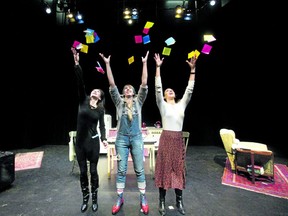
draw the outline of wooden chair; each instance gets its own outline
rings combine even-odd
[[[186,131],[184,131],[182,132],[183,136],[183,140],[185,144],[185,154],[187,152],[187,148],[189,143],[190,132]],[[187,174],[187,168],[186,159],[185,162],[185,174]]]
[[[115,144],[117,133],[117,129],[112,127],[109,131],[108,138],[108,144],[109,142],[107,149],[107,163],[108,163],[107,167],[108,175],[108,179],[112,178],[111,177],[111,172],[114,168],[114,162],[117,161],[117,157],[116,153]],[[152,178],[154,178],[155,164],[155,153],[156,147],[155,149],[155,144],[157,141],[157,137],[152,137],[148,136],[148,132],[149,133],[147,128],[142,128],[142,132],[144,139],[144,148],[149,154],[149,165]],[[132,161],[132,158],[130,158],[130,154],[128,160],[128,161]],[[145,162],[145,157],[146,155],[144,154],[143,159]]]
[[[268,181],[274,183],[274,155],[272,151],[266,150],[264,151],[247,149],[237,148],[235,152],[235,168],[236,174],[244,173],[250,178],[251,178],[253,185],[255,182],[255,180]]]
[[[70,131],[69,134],[70,139],[69,142],[69,161],[72,162],[73,162],[71,173],[73,173],[76,162],[76,155],[75,148],[76,136],[77,132],[75,131]]]

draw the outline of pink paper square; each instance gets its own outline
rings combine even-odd
[[[140,35],[136,35],[135,38],[135,43],[142,43],[142,36]]]

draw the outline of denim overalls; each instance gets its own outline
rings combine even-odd
[[[110,88],[110,92],[112,100],[117,108],[117,114],[118,118],[117,127],[118,131],[115,143],[115,147],[117,155],[117,169],[116,184],[116,188],[125,188],[126,177],[128,165],[128,160],[129,152],[131,152],[133,163],[135,173],[136,173],[138,188],[146,188],[145,172],[143,159],[144,153],[144,145],[141,128],[141,109],[144,102],[146,98],[148,90],[147,88],[140,87],[138,94],[133,100],[133,114],[132,112],[133,119],[130,121],[128,117],[127,110],[124,100],[120,96],[117,87],[113,87],[115,88]]]

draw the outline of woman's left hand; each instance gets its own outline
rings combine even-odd
[[[106,140],[102,141],[102,142],[105,148],[109,147],[108,146],[108,144],[107,140]]]

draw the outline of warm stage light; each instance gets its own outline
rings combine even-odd
[[[184,11],[183,7],[182,7],[179,5],[177,5],[175,9],[175,18],[178,18],[176,19],[181,18],[182,18],[183,14],[183,9]]]
[[[129,8],[125,8],[123,12],[123,18],[126,20],[131,19],[131,10]]]

